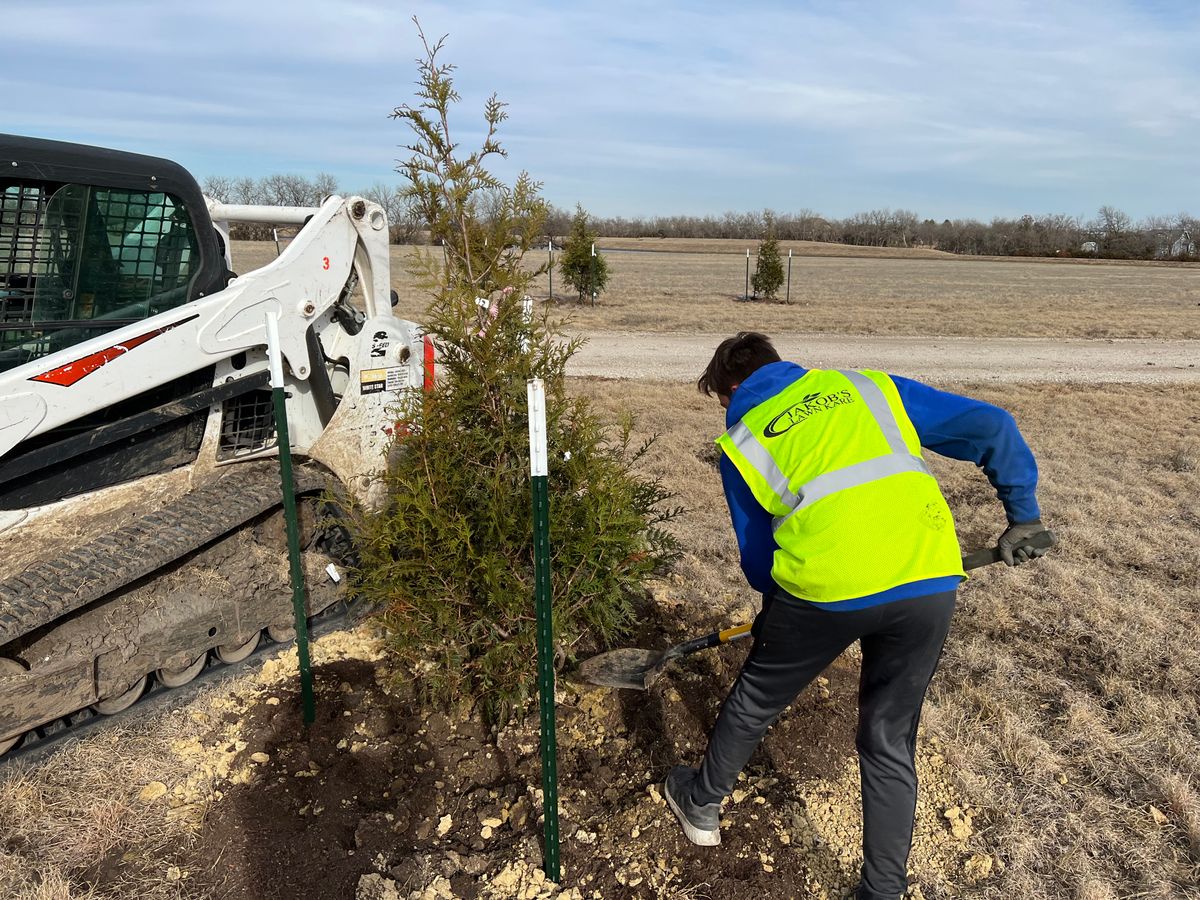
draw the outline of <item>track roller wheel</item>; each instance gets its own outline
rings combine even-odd
[[[247,658],[258,646],[261,636],[261,632],[256,632],[250,639],[243,644],[228,644],[217,647],[215,651],[216,656],[222,663],[229,664],[240,662]]]
[[[15,661],[10,659],[0,658],[0,677],[7,675],[15,675],[25,672],[25,668]],[[1,756],[16,745],[24,735],[20,734],[0,741],[0,756]]]
[[[116,696],[104,699],[94,704],[93,708],[99,713],[105,715],[114,715],[127,709],[140,698],[145,689],[149,679],[149,675],[144,675],[127,690]]]
[[[165,667],[157,670],[156,677],[158,682],[169,688],[175,688],[185,685],[197,677],[204,668],[207,658],[207,652],[203,652],[189,664],[181,668],[175,669]]]
[[[288,643],[296,639],[296,635],[295,626],[288,624],[281,625],[270,625],[267,629],[267,633],[271,640],[277,643]]]

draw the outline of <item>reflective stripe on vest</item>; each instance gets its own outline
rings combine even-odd
[[[923,459],[911,453],[904,441],[898,424],[885,396],[876,383],[857,371],[839,370],[853,385],[861,396],[869,412],[883,434],[892,453],[827,472],[813,478],[793,491],[786,476],[771,455],[745,424],[740,421],[728,431],[728,436],[741,454],[780,499],[788,511],[774,517],[773,530],[777,530],[796,512],[838,492],[905,472],[932,474]]]
[[[740,421],[729,430],[728,436],[748,462],[789,509],[795,509],[801,499],[790,489],[788,480],[774,459],[745,424]]]
[[[883,393],[876,383],[860,372],[849,370],[838,370],[840,374],[847,378],[859,392],[873,417],[883,433],[893,454],[912,456],[902,437],[894,415]]]

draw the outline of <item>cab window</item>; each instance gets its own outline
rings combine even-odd
[[[19,183],[0,186],[0,370],[14,367],[120,326],[144,319],[186,303],[199,260],[197,237],[184,204],[172,194],[88,186]]]

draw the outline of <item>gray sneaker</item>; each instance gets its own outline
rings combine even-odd
[[[711,803],[703,806],[695,805],[691,799],[691,786],[697,776],[698,770],[687,766],[676,766],[669,773],[664,783],[664,795],[666,802],[681,824],[686,837],[694,844],[701,846],[715,846],[721,843],[719,827],[719,803]]]

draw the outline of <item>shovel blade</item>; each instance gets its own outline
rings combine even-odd
[[[653,651],[635,648],[625,648],[610,651],[590,658],[579,664],[579,674],[587,682],[601,686],[639,690],[646,690],[658,677],[665,654],[660,651]]]

